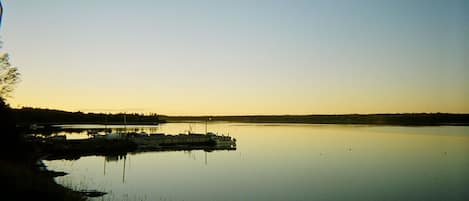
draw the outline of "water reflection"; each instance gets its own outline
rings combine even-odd
[[[122,178],[122,183],[125,183],[125,172],[126,164],[127,154],[123,154],[125,155],[110,155],[104,156],[103,174],[103,176],[106,176],[106,164],[109,162],[118,162],[119,160],[123,160]]]
[[[466,190],[469,184],[469,127],[394,127],[287,125],[225,124],[209,124],[209,128],[215,131],[228,132],[240,142],[236,151],[220,151],[206,152],[202,150],[192,151],[131,153],[119,156],[88,156],[72,162],[62,160],[45,162],[49,168],[71,173],[64,177],[56,178],[59,183],[70,185],[85,183],[87,188],[102,190],[111,193],[100,199],[109,200],[223,200],[230,201],[253,200],[327,200],[467,200],[469,194]],[[187,128],[187,124],[167,124],[160,127],[158,132],[176,133]],[[193,130],[204,130],[204,124],[193,124]]]
[[[102,156],[103,160],[103,175],[105,178],[106,174],[106,167],[109,163],[113,163],[118,165],[116,166],[122,165],[122,183],[125,183],[126,179],[126,168],[128,169],[131,164],[130,162],[132,155],[135,155],[135,153],[133,154],[128,154],[108,155]],[[193,151],[182,151],[188,158],[195,161],[199,160],[198,157],[197,153]],[[208,151],[203,151],[204,155],[204,163],[206,167],[208,164]]]

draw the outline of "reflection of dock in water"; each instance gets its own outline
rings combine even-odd
[[[118,161],[123,160],[122,178],[122,183],[125,183],[125,178],[126,166],[127,154],[123,155],[106,155],[102,158],[104,158],[103,169],[103,175],[106,176],[106,164],[109,162],[120,162]],[[130,158],[129,159],[130,161]]]
[[[106,176],[106,173],[107,163],[117,163],[117,167],[118,166],[122,165],[122,176],[121,181],[122,183],[126,183],[126,173],[127,169],[129,169],[131,165],[130,163],[130,159],[132,155],[139,154],[137,153],[124,153],[126,154],[118,155],[106,155],[102,156],[103,158],[103,176]],[[208,155],[210,151],[203,151],[204,153],[204,163],[207,167],[208,163]],[[195,156],[194,156],[192,151],[187,151],[187,154],[189,154],[190,158],[196,160]]]

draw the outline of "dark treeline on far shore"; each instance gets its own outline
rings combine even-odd
[[[213,121],[243,122],[244,123],[295,123],[318,124],[358,124],[381,125],[469,125],[469,114],[432,113],[404,113],[402,114],[353,114],[331,115],[258,115],[236,116],[161,116],[162,119],[168,122],[199,121],[205,121],[209,119]]]
[[[50,109],[42,109],[25,107],[18,109],[13,109],[13,111],[17,124],[22,125],[41,124],[45,125],[60,124],[124,124],[124,115],[127,124],[156,124],[168,122],[208,121],[220,121],[250,123],[295,123],[318,124],[358,124],[381,125],[469,125],[469,114],[435,113],[407,113],[385,114],[350,114],[328,115],[254,115],[232,116],[171,116],[154,114],[120,113],[115,114],[97,113],[72,112]]]
[[[42,109],[36,108],[25,107],[18,109],[13,109],[13,114],[18,125],[45,124],[45,125],[52,124],[124,124],[124,119],[127,124],[157,124],[163,122],[157,114],[151,114],[147,115],[134,113],[119,113],[115,114],[97,113],[71,112],[64,111],[51,109]]]

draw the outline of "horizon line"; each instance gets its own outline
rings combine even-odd
[[[331,115],[329,116],[338,115],[381,115],[412,114],[449,114],[468,115],[469,113],[459,112],[391,112],[369,113],[329,113],[331,114],[323,113],[314,113],[292,114],[234,114],[172,114],[174,115],[168,114],[163,114],[155,112],[124,112],[120,111],[116,112],[105,112],[87,111],[83,111],[79,110],[73,111],[62,109],[46,108],[26,106],[20,107],[12,107],[12,109],[20,109],[29,108],[34,109],[53,110],[73,113],[77,112],[81,112],[87,114],[93,113],[96,114],[109,114],[113,115],[118,114],[141,114],[146,115],[155,114],[159,116],[178,117],[229,117],[252,116],[298,116],[327,115]]]

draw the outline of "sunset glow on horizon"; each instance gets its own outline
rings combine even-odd
[[[418,113],[422,112],[469,113],[469,2],[460,0],[442,1],[365,1],[283,1],[279,0],[265,1],[155,1],[149,0],[135,1],[105,0],[99,1],[3,0],[4,14],[0,35],[4,45],[1,52],[9,53],[11,63],[18,67],[22,80],[8,101],[12,107],[35,107],[88,112],[120,112],[155,113],[171,115],[323,114]]]

